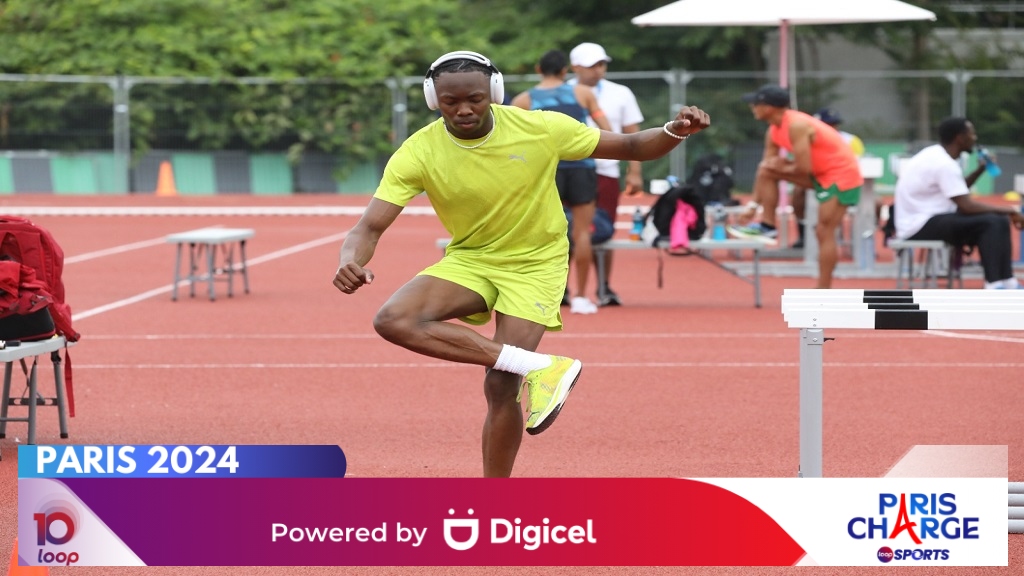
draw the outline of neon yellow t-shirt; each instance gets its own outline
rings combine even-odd
[[[855,156],[862,157],[865,152],[865,146],[862,140],[857,136],[851,133],[840,131],[840,134],[845,142],[849,145]]]
[[[491,105],[496,124],[489,140],[478,148],[464,149],[452,142],[441,118],[409,137],[389,160],[375,197],[403,207],[421,191],[425,192],[440,220],[453,239],[446,251],[472,251],[472,257],[481,263],[506,266],[511,262],[541,262],[564,256],[568,251],[567,224],[555,183],[555,172],[559,160],[577,160],[589,157],[597,146],[600,132],[564,114],[548,111],[528,111],[509,106]],[[479,145],[482,139],[467,141],[455,139],[465,146]]]

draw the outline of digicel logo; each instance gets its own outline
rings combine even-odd
[[[521,517],[510,520],[499,518],[490,518],[490,544],[520,543],[527,550],[535,550],[546,544],[597,544],[592,519],[587,519],[585,525],[574,525],[552,524],[550,518],[543,518],[540,524],[523,524]],[[446,518],[444,522],[443,536],[447,545],[454,550],[463,551],[472,548],[478,541],[480,520],[473,518]],[[468,529],[468,535],[461,539],[456,537],[456,532],[461,533]],[[472,516],[475,512],[469,508],[467,515]],[[455,515],[455,509],[449,509],[448,514]]]

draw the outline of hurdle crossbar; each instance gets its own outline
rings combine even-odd
[[[787,289],[782,296],[782,312],[790,328],[811,329],[837,328],[903,330],[953,329],[958,330],[1024,330],[1024,292],[1018,291],[945,290],[931,289],[900,290],[800,290]]]
[[[840,289],[836,290],[803,289],[786,289],[782,297],[782,312],[788,327],[800,329],[800,460],[798,472],[799,477],[822,477],[822,396],[823,346],[826,340],[825,329],[924,330],[933,329],[960,330],[1024,330],[1024,291],[966,290],[955,291],[935,289],[891,290]]]

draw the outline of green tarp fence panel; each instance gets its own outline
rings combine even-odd
[[[294,187],[292,169],[285,155],[281,154],[255,154],[250,157],[250,178],[253,195],[289,195],[293,193]]]
[[[92,160],[88,155],[75,155],[73,156],[55,156],[50,158],[50,170],[54,193],[65,195],[93,195],[97,193],[95,169]]]
[[[364,162],[354,167],[345,180],[338,182],[337,192],[342,193],[363,194],[372,193],[378,188],[381,177],[374,162]]]
[[[95,153],[91,155],[96,179],[96,188],[100,194],[127,194],[124,181],[127,177],[126,175],[118,176],[115,171],[116,165],[113,153]]]
[[[10,159],[6,157],[0,157],[0,194],[12,194],[14,190],[13,172]]]
[[[189,153],[178,153],[172,155],[172,164],[177,192],[181,195],[216,195],[216,182],[214,160],[211,154]]]

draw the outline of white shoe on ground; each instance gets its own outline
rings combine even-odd
[[[574,297],[571,299],[570,312],[574,314],[597,314],[598,308],[596,304],[585,297]]]

